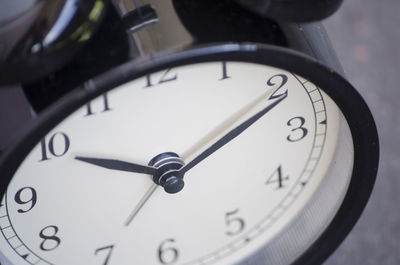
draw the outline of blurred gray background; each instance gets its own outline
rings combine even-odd
[[[400,264],[400,179],[397,175],[400,171],[400,91],[398,85],[400,81],[400,16],[400,1],[394,0],[344,0],[342,7],[338,12],[324,22],[331,40],[348,78],[351,82],[360,92],[369,105],[377,123],[380,138],[381,148],[380,166],[377,181],[373,193],[365,211],[356,226],[336,252],[326,261],[325,265],[347,264],[358,265],[391,265]],[[2,126],[0,133],[0,150],[10,143],[16,131],[21,130],[29,116],[29,109],[16,107],[23,105],[24,99],[18,95],[21,92],[11,89],[0,90],[0,122]]]
[[[400,1],[394,0],[344,0],[342,7],[338,12],[324,22],[331,40],[348,79],[358,90],[369,105],[377,124],[381,147],[380,165],[376,185],[365,211],[356,226],[336,252],[323,265],[349,264],[358,265],[391,265],[400,264],[400,136],[400,5]]]

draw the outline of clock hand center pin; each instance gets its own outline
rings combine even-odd
[[[149,162],[149,166],[157,169],[157,173],[153,175],[153,181],[158,185],[162,186],[167,193],[176,193],[182,190],[184,186],[183,176],[179,176],[179,171],[184,165],[183,161],[176,153],[170,152],[166,152],[160,154],[156,156]]]

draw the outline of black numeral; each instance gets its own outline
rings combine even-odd
[[[284,74],[278,74],[273,76],[267,81],[267,85],[270,86],[275,86],[276,84],[277,83],[273,80],[280,81],[280,82],[277,89],[276,89],[270,97],[269,99],[273,99],[281,97],[283,95],[287,95],[288,91],[287,89],[283,91],[279,91],[287,82],[288,81],[288,77]]]
[[[291,142],[296,142],[302,140],[308,134],[308,130],[304,127],[303,126],[305,123],[305,118],[298,116],[299,117],[295,117],[289,120],[287,123],[288,126],[296,126],[297,123],[297,127],[295,127],[291,130],[293,133],[293,135],[291,134],[287,136],[287,140]]]
[[[30,187],[24,187],[17,191],[14,198],[16,203],[23,205],[26,204],[30,204],[29,208],[27,210],[19,209],[16,211],[20,213],[25,213],[29,211],[35,206],[37,199],[37,194],[34,188]],[[28,193],[29,194],[29,198],[24,199],[21,197],[26,197],[21,195],[24,193],[24,194]]]
[[[58,231],[58,227],[53,225],[49,226],[48,226],[42,229],[39,234],[40,238],[44,239],[40,245],[40,249],[44,251],[49,251],[53,250],[59,246],[61,242],[60,238],[56,236],[56,235]]]
[[[177,80],[177,73],[174,74],[176,75],[171,74],[170,71],[172,69],[168,69],[162,74],[160,79],[154,83],[152,79],[151,75],[147,75],[146,78],[146,84],[145,88],[151,87],[155,85],[164,83]]]
[[[47,138],[43,138],[41,141],[41,147],[42,157],[40,161],[44,161],[52,159],[48,156],[48,151],[52,156],[56,157],[60,157],[64,155],[68,152],[70,145],[70,141],[68,137],[65,133],[61,132],[57,132],[51,136],[47,144],[46,139]],[[62,143],[56,147],[55,148],[55,143],[56,139],[60,139]]]
[[[218,80],[224,80],[230,78],[232,78],[228,75],[227,70],[227,63],[226,61],[222,61],[222,77]]]
[[[175,263],[178,259],[179,255],[179,251],[175,248],[171,246],[167,246],[174,243],[175,243],[175,239],[165,239],[160,245],[158,251],[158,257],[161,264],[163,264],[167,265]]]
[[[225,214],[225,222],[226,224],[229,228],[230,229],[225,232],[227,236],[234,236],[240,233],[244,230],[245,226],[245,221],[241,218],[237,216],[239,209],[236,209],[236,210],[229,212]]]
[[[107,251],[106,257],[104,261],[103,265],[108,265],[108,263],[110,259],[114,246],[115,245],[110,245],[108,246],[102,247],[95,250],[95,254],[96,256],[98,252],[101,252],[105,250],[108,250],[108,253]]]
[[[279,167],[271,174],[266,183],[268,186],[268,184],[272,184],[276,183],[277,184],[277,188],[275,189],[279,189],[284,187],[283,183],[284,181],[289,179],[289,176],[283,176],[282,171],[281,165],[279,165]]]
[[[102,95],[103,97],[103,104],[102,108],[100,112],[106,112],[112,110],[109,106],[109,103],[107,94],[106,93]],[[89,101],[86,105],[86,112],[85,117],[90,116],[91,116],[98,113],[98,110],[97,112],[93,112],[92,107],[92,103],[90,102]]]

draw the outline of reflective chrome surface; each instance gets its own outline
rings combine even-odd
[[[188,32],[182,23],[171,0],[165,0],[161,1],[153,0],[114,0],[113,2],[121,16],[122,20],[131,14],[136,13],[140,19],[140,23],[126,25],[127,33],[129,34],[138,50],[140,55],[150,54],[171,49],[182,48],[191,44],[194,42],[194,38],[192,34]],[[149,6],[154,11],[153,16],[148,16]],[[145,19],[147,15],[150,19]]]
[[[104,13],[106,3],[102,0],[31,0],[27,1],[23,0],[3,0],[1,4],[0,15],[0,84],[8,84],[21,82],[24,83],[41,78],[61,67],[68,61],[72,59],[75,53],[91,36],[99,24]]]
[[[143,17],[142,24],[127,25],[127,31],[140,55],[153,54],[162,51],[174,50],[198,44],[206,44],[218,42],[255,42],[287,47],[309,55],[319,60],[329,66],[338,73],[343,74],[342,69],[323,26],[317,22],[304,24],[300,23],[278,22],[259,16],[242,8],[237,4],[230,2],[229,6],[225,3],[214,4],[209,0],[196,2],[185,0],[113,0],[114,5],[123,19],[133,13]],[[156,18],[148,15],[150,6]],[[341,1],[333,0],[336,4],[336,8],[340,5]],[[146,15],[151,18],[146,20]]]

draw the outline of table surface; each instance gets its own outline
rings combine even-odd
[[[379,133],[381,148],[381,155],[377,181],[370,200],[363,214],[353,230],[341,245],[323,265],[343,264],[384,265],[400,264],[400,210],[398,206],[400,199],[400,179],[398,175],[400,171],[400,110],[400,89],[397,85],[400,81],[400,30],[396,29],[400,26],[400,1],[394,0],[345,0],[340,10],[324,22],[334,48],[349,80],[358,90],[370,107],[376,121]],[[7,125],[0,132],[0,150],[12,140],[14,132],[19,128],[23,128],[24,121],[29,115],[29,109],[16,109],[12,113],[0,111],[0,121],[8,120]],[[19,95],[20,91],[13,89],[2,89],[0,97],[0,110],[10,104],[10,98],[19,101],[23,100]],[[23,102],[13,102],[13,105],[23,105]],[[11,114],[13,119],[8,119]]]

